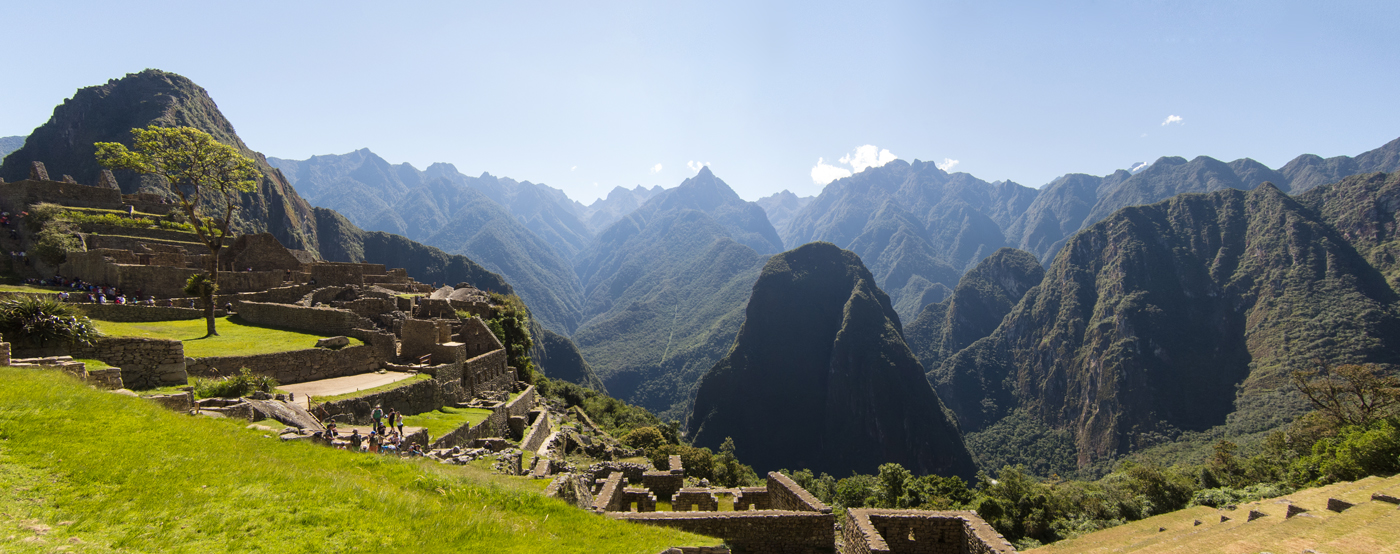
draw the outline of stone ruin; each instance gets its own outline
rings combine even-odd
[[[765,486],[722,489],[707,487],[684,487],[684,471],[679,456],[670,456],[667,469],[655,470],[631,464],[596,465],[587,472],[562,474],[553,480],[545,493],[615,519],[672,528],[723,539],[735,554],[754,553],[828,554],[837,552],[836,519],[830,508],[782,473],[769,472]],[[848,553],[1014,554],[1015,548],[972,511],[947,511],[851,509],[844,516],[841,527],[842,551]],[[720,511],[720,494],[732,497],[733,511]],[[671,511],[657,511],[658,501],[671,504]]]

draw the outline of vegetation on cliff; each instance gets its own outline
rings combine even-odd
[[[696,445],[715,448],[731,437],[741,455],[760,471],[796,466],[834,474],[874,470],[881,462],[899,462],[919,473],[971,476],[975,469],[954,423],[945,415],[943,406],[923,376],[922,367],[904,342],[899,322],[887,296],[874,285],[874,278],[855,254],[826,243],[814,243],[771,257],[753,288],[743,325],[731,349],[701,380],[687,427]]]
[[[1223,437],[1253,445],[1306,411],[1306,400],[1289,386],[1289,373],[1319,359],[1340,363],[1394,361],[1400,335],[1393,290],[1346,238],[1313,210],[1266,184],[1250,192],[1228,189],[1206,194],[1186,194],[1155,205],[1125,209],[1075,236],[1053,261],[1043,281],[1024,295],[993,334],[975,342],[930,371],[931,380],[949,402],[979,459],[1063,469],[1068,462],[1082,469],[1148,448],[1164,459],[1200,459],[1211,443]],[[1074,441],[1074,460],[1036,460],[1063,450],[1063,430]],[[1335,186],[1348,187],[1366,179],[1359,176]]]

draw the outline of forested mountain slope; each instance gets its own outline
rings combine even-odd
[[[1288,383],[1287,374],[1321,359],[1334,363],[1400,361],[1400,326],[1394,290],[1348,237],[1320,214],[1348,214],[1370,206],[1389,179],[1360,175],[1316,192],[1301,203],[1268,184],[1247,192],[1229,188],[1206,194],[1183,194],[1157,204],[1123,209],[1074,236],[1054,259],[1040,284],[1030,289],[992,332],[930,370],[930,377],[966,432],[982,432],[1010,417],[1028,417],[1051,428],[1071,431],[1078,466],[1109,459],[1185,432],[1220,428],[1227,437],[1274,429],[1303,411],[1304,403]],[[1003,442],[996,447],[1011,450],[1025,446]]]

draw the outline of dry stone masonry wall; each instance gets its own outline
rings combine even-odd
[[[119,368],[124,388],[139,390],[168,386],[186,385],[188,381],[182,342],[173,340],[113,337],[103,337],[92,346],[74,345],[69,350],[72,357],[80,359],[97,359],[111,366]]]
[[[841,528],[847,554],[907,553],[912,554],[1015,554],[1015,548],[972,511],[941,511],[862,509],[849,509]]]
[[[236,374],[241,368],[246,367],[256,374],[271,376],[283,385],[329,378],[366,373],[378,370],[384,359],[378,357],[376,349],[366,346],[352,346],[336,350],[318,348],[247,356],[224,356],[186,359],[186,369],[191,376],[214,377]]]
[[[235,304],[235,310],[242,319],[255,324],[282,327],[329,335],[345,335],[358,328],[374,328],[374,324],[367,319],[347,310],[331,308],[321,308],[259,302],[240,301]]]

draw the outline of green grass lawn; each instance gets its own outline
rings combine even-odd
[[[227,356],[260,354],[313,348],[317,339],[329,336],[270,327],[256,326],[246,323],[236,315],[218,319],[216,325],[219,335],[205,339],[206,323],[204,319],[155,322],[113,322],[94,320],[100,332],[107,336],[171,339],[184,341],[185,356],[194,357]],[[350,346],[364,344],[358,339],[350,338]]]
[[[92,389],[60,372],[0,367],[0,527],[0,552],[417,552],[609,552],[653,554],[675,545],[718,545],[717,540],[666,529],[614,521],[537,494],[538,483],[420,459],[404,459],[348,452],[305,443],[287,444],[246,428],[244,422],[179,415],[147,401]]]
[[[422,373],[391,383],[371,388],[343,394],[331,396],[312,396],[310,399],[311,404],[314,405],[334,401],[360,397],[406,386],[422,381],[432,379],[432,375]]]
[[[430,438],[435,440],[465,424],[474,425],[484,420],[492,414],[492,410],[476,408],[464,408],[444,407],[437,410],[411,416],[404,416],[405,427],[423,427],[427,428]]]

